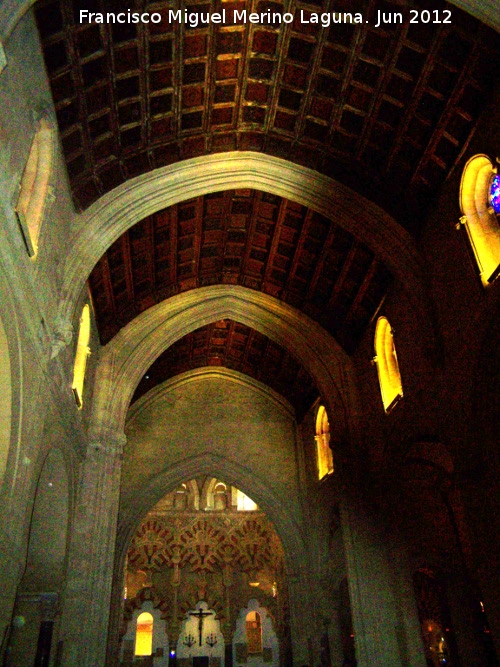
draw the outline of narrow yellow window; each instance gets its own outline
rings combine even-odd
[[[87,303],[83,309],[80,324],[78,340],[75,358],[73,378],[72,388],[78,408],[81,409],[83,404],[83,391],[87,361],[90,351],[89,345],[90,337],[90,309]]]
[[[136,629],[135,652],[135,656],[148,656],[152,655],[153,635],[153,616],[147,612],[143,612],[138,616]]]
[[[460,221],[465,227],[479,270],[482,283],[486,286],[495,280],[499,274],[500,268],[500,228],[497,217],[500,213],[500,180],[497,173],[497,168],[487,156],[481,154],[473,157],[467,162],[463,172],[460,190],[460,205],[463,215]]]
[[[393,336],[393,331],[386,317],[380,317],[377,322],[375,333],[375,357],[382,400],[385,411],[389,412],[403,396],[403,391],[402,384]]]
[[[330,427],[327,413],[324,406],[320,405],[318,409],[316,420],[316,435],[315,437],[316,443],[318,474],[319,479],[323,479],[327,475],[334,471],[332,451],[330,447]]]
[[[29,255],[33,258],[37,254],[39,237],[45,209],[50,190],[49,185],[52,167],[54,144],[54,132],[48,120],[42,119],[39,124],[31,148],[27,163],[21,180],[19,197],[16,207],[16,212],[22,231]]]

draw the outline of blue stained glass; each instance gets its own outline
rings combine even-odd
[[[490,189],[490,202],[496,214],[500,216],[500,174],[496,174],[493,178]]]

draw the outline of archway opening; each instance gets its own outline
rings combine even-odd
[[[58,610],[66,574],[67,537],[69,514],[69,482],[64,458],[61,452],[55,448],[50,451],[45,459],[38,481],[34,501],[29,534],[25,571],[19,585],[14,609],[13,626],[10,641],[10,654],[9,658],[11,667],[22,667],[27,664],[49,664],[52,645],[57,635]]]
[[[143,518],[135,530],[127,552],[124,580],[124,608],[121,626],[121,655],[130,650],[131,624],[136,624],[135,656],[154,655],[164,657],[165,664],[173,658],[193,664],[217,664],[223,667],[241,662],[244,657],[253,664],[256,656],[270,667],[278,667],[290,652],[284,621],[287,615],[288,593],[283,548],[272,523],[251,499],[245,496],[252,509],[241,506],[241,490],[224,481],[207,475],[185,482],[163,497]],[[145,608],[148,603],[159,619],[162,641],[168,636],[168,644],[158,644],[149,626],[143,629],[149,633],[143,643],[141,620],[150,625],[153,617],[136,614]],[[185,498],[181,506],[178,501],[179,488]],[[136,648],[144,644],[148,652],[138,653]],[[249,633],[249,622],[254,630]]]

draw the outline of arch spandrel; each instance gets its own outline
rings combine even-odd
[[[178,295],[147,310],[125,327],[103,350],[96,377],[96,392],[94,397],[92,426],[96,434],[105,430],[123,431],[127,412],[134,391],[142,376],[158,356],[168,347],[185,335],[199,327],[221,319],[233,319],[254,328],[282,346],[298,359],[314,379],[320,392],[325,398],[329,414],[335,415],[341,429],[352,432],[356,427],[356,397],[351,360],[334,339],[318,325],[298,310],[281,302],[273,297],[238,286],[217,285],[194,290]],[[347,414],[351,421],[347,425]]]

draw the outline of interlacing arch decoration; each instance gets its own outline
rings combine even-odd
[[[176,521],[169,517],[154,519],[149,518],[141,523],[130,543],[127,561],[129,567],[137,571],[144,569],[156,570],[165,567],[173,568],[176,564],[181,568],[187,568],[192,572],[211,572],[222,569],[224,565],[230,562],[241,571],[250,572],[258,568],[276,565],[276,558],[282,558],[283,554],[281,545],[265,516],[261,515],[249,519],[235,512],[230,528],[222,517],[211,515],[206,518],[192,517],[188,524],[183,523],[181,528]]]
[[[472,157],[464,167],[460,189],[460,205],[462,213],[461,223],[465,226],[468,236],[479,270],[482,283],[486,286],[493,282],[498,276],[500,271],[500,227],[498,219],[500,212],[500,178],[498,174],[498,168],[488,156],[483,154],[479,154]]]

